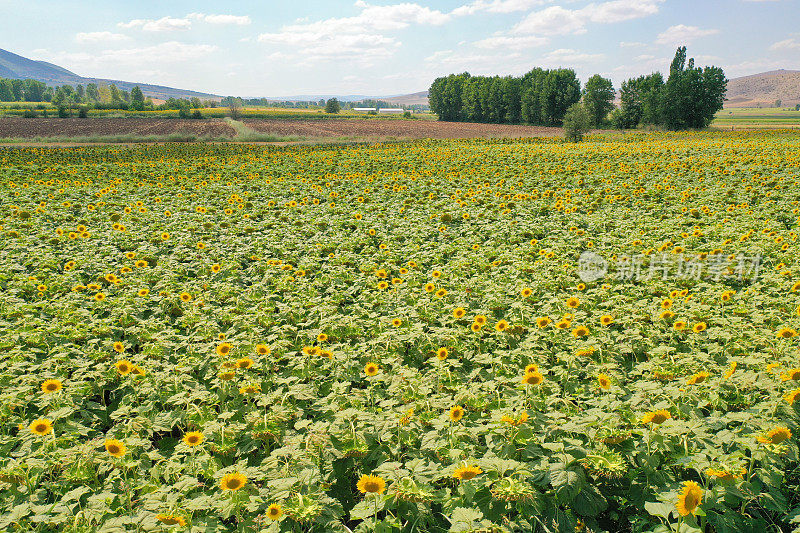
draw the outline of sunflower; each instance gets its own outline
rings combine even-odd
[[[501,320],[495,324],[495,330],[499,332],[503,332],[509,329],[509,327],[510,327],[508,322],[504,320]]]
[[[600,319],[601,324],[606,326],[611,324],[614,322],[614,318],[610,315],[603,315]]]
[[[556,328],[559,329],[563,330],[568,329],[571,325],[571,321],[563,319],[562,319],[555,324]]]
[[[382,494],[386,488],[385,480],[381,476],[366,475],[362,475],[357,484],[358,490],[363,494]]]
[[[179,297],[180,297],[181,301],[186,302],[188,302],[192,300],[192,295],[187,292],[182,292]]]
[[[778,331],[776,335],[778,338],[782,338],[786,339],[794,337],[798,335],[797,331],[791,328],[783,328]]]
[[[149,289],[143,288],[145,289],[140,289],[137,294],[141,297],[145,297],[149,295]]]
[[[177,515],[167,514],[158,514],[155,518],[162,523],[169,526],[176,525],[181,526],[181,527],[186,525],[186,520],[182,517]]]
[[[673,324],[673,328],[678,331],[682,331],[686,329],[687,325],[688,324],[684,321],[677,321]]]
[[[320,343],[326,342],[328,339],[328,335],[324,333],[320,333],[317,337],[317,341]]]
[[[48,419],[37,419],[31,423],[29,427],[30,431],[36,435],[40,436],[44,436],[49,434],[53,431],[53,427],[52,422]]]
[[[245,357],[247,358],[241,358],[236,361],[236,368],[241,369],[248,369],[253,366],[253,361],[252,359]]]
[[[228,381],[232,380],[235,376],[235,372],[233,371],[226,371],[218,373],[218,378],[223,381]]]
[[[476,333],[481,331],[482,327],[482,325],[477,323],[473,323],[471,326],[471,330]]]
[[[261,392],[261,386],[257,384],[252,384],[241,387],[239,390],[241,394],[257,394],[255,393]]]
[[[269,347],[263,344],[259,344],[255,346],[255,351],[258,355],[265,356],[269,355],[271,351]]]
[[[388,277],[388,273],[383,269],[379,269],[374,272],[375,276],[381,279],[385,279]]]
[[[457,307],[459,308],[454,309],[452,314],[454,318],[459,319],[463,318],[466,314],[466,310],[461,307]]]
[[[388,282],[382,281],[378,283],[377,288],[380,290],[384,290],[389,287],[389,284],[387,283]]]
[[[438,289],[440,290],[436,291],[435,296],[437,298],[442,298],[447,295],[448,291],[445,289]]]
[[[485,325],[487,321],[487,317],[483,315],[476,315],[474,318],[474,323],[479,325],[481,326]]]
[[[182,439],[184,443],[188,446],[196,446],[202,444],[205,438],[202,432],[197,431],[193,431],[185,434]]]
[[[703,371],[696,373],[690,377],[687,381],[687,385],[693,385],[701,383],[705,381],[710,375],[710,373]]]
[[[375,363],[370,362],[370,363],[365,364],[364,371],[366,375],[371,377],[377,375],[379,371],[379,367],[380,366]]]
[[[758,441],[762,443],[773,444],[778,444],[784,442],[792,437],[792,433],[788,428],[779,426],[771,430],[764,435],[758,437]]]
[[[733,361],[730,365],[729,370],[724,373],[723,378],[725,379],[729,379],[734,373],[737,368],[737,362]]]
[[[224,357],[228,355],[231,351],[233,347],[230,343],[224,342],[216,347],[215,351],[220,357]]]
[[[605,374],[601,373],[602,374],[598,374],[597,379],[599,387],[604,390],[609,390],[611,387],[611,382],[610,377]]]
[[[662,409],[657,411],[649,412],[644,415],[642,419],[642,423],[648,423],[661,424],[667,420],[673,418],[670,412],[666,410]]]
[[[274,521],[278,520],[283,516],[283,511],[281,505],[276,503],[272,503],[267,509],[266,514],[267,518]]]
[[[741,475],[732,472],[726,469],[716,469],[710,468],[706,470],[706,474],[708,477],[716,479],[717,481],[726,482],[732,482],[742,477]],[[746,470],[742,470],[742,474],[746,473]]]
[[[435,291],[436,289],[435,285],[433,283],[429,283],[424,286],[424,290],[428,293],[431,293]]]
[[[583,336],[588,336],[590,332],[588,328],[584,326],[579,326],[572,331],[572,335],[576,338],[585,337]]]
[[[465,411],[463,407],[457,405],[452,407],[449,411],[448,415],[450,420],[454,422],[458,422],[464,417]]]
[[[119,353],[123,353],[125,350],[124,344],[121,342],[115,342],[113,345],[114,352],[115,351]]]
[[[113,364],[116,368],[120,375],[126,375],[132,371],[133,364],[126,360],[121,360]]]
[[[800,388],[795,390],[788,393],[784,396],[785,401],[789,404],[792,405],[800,398]]]
[[[166,241],[170,239],[170,237],[169,233],[165,232],[163,232],[160,236],[160,237],[162,241]]]
[[[436,356],[439,360],[444,361],[448,356],[448,350],[446,347],[442,347],[437,350],[436,355]]]
[[[545,328],[551,323],[551,319],[548,317],[537,317],[536,320],[537,327],[540,329],[544,329]]]
[[[98,292],[93,297],[95,301],[104,301],[106,297],[104,293],[100,292]]]
[[[126,453],[126,445],[122,442],[118,440],[114,439],[107,439],[104,444],[107,453],[113,457],[118,458],[123,457]]]
[[[527,287],[522,289],[521,294],[523,298],[527,298],[531,296],[533,292],[533,289]]]
[[[673,303],[671,299],[664,299],[661,303],[662,310],[663,309],[667,309],[671,308]]]
[[[398,318],[393,318],[391,322],[394,327],[399,327],[401,326],[403,322],[402,319]]]
[[[539,371],[530,372],[525,374],[520,382],[526,385],[540,385],[543,381],[543,376]]]
[[[138,268],[145,268],[148,266],[148,262],[144,260],[138,260],[137,262],[136,260],[135,266]]]
[[[48,379],[42,383],[41,388],[42,392],[47,393],[52,393],[60,391],[63,387],[61,381],[57,379]]]
[[[470,465],[465,465],[456,469],[453,474],[453,477],[461,481],[467,481],[472,479],[483,472],[478,466]]]
[[[685,481],[683,490],[679,496],[676,503],[676,507],[680,515],[683,516],[694,515],[702,500],[703,491],[698,484],[692,481]]]
[[[144,369],[137,365],[133,365],[132,369],[131,370],[131,374],[135,376],[143,376],[146,374],[145,373]]]
[[[789,370],[781,376],[781,381],[800,381],[800,368],[795,368]]]
[[[707,326],[705,322],[698,322],[700,323],[696,323],[692,328],[692,332],[698,333],[706,330]]]
[[[229,473],[223,476],[220,481],[220,489],[228,491],[235,491],[240,489],[244,487],[247,482],[247,477],[243,474],[236,472],[232,472],[234,473]]]
[[[221,265],[217,263],[211,266],[211,270],[213,273],[217,273],[220,272],[221,268]]]
[[[580,304],[580,300],[575,297],[571,297],[566,300],[566,303],[567,307],[572,308],[577,308]]]

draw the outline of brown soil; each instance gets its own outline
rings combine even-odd
[[[222,120],[161,119],[117,118],[78,119],[40,118],[31,119],[15,117],[0,118],[0,138],[71,137],[130,135],[143,136],[180,134],[217,137],[234,135],[235,131]]]
[[[369,119],[289,120],[252,119],[243,121],[247,126],[261,133],[280,135],[295,135],[309,137],[337,137],[414,139],[431,138],[441,139],[452,138],[521,137],[557,136],[562,134],[561,128],[469,123],[441,122],[429,120]]]
[[[561,128],[467,123],[439,122],[430,120],[366,119],[326,119],[304,120],[270,119],[250,119],[242,121],[250,128],[260,133],[282,136],[296,136],[317,139],[336,137],[371,140],[392,139],[518,137],[561,136]],[[79,119],[37,118],[33,119],[4,117],[0,119],[0,138],[73,137],[128,135],[143,136],[181,134],[211,137],[235,136],[235,131],[221,119],[189,120],[176,119],[104,118]]]

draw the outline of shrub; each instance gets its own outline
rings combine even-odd
[[[575,103],[568,108],[563,121],[564,135],[567,140],[573,142],[580,142],[585,134],[591,130],[592,124],[592,117],[584,105],[580,103]]]

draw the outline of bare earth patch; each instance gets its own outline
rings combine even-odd
[[[283,119],[251,119],[241,121],[249,128],[259,133],[280,136],[297,136],[312,139],[346,138],[360,140],[477,138],[498,137],[527,137],[560,136],[562,128],[468,123],[442,122],[428,120],[366,119],[319,119],[305,120]],[[0,138],[27,139],[50,137],[69,138],[131,135],[140,136],[163,136],[180,134],[214,138],[227,137],[235,138],[237,132],[223,120],[215,119],[193,120],[149,118],[101,118],[79,119],[37,118],[33,119],[0,117]]]
[[[427,120],[348,119],[286,120],[252,119],[242,121],[249,127],[261,133],[268,133],[278,135],[296,135],[310,137],[337,137],[419,139],[428,138],[444,139],[449,138],[521,137],[557,136],[562,134],[561,128],[553,127],[540,127],[517,125],[505,125],[470,123],[442,122]]]

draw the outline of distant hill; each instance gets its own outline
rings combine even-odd
[[[429,105],[428,96],[428,91],[424,91],[406,95],[383,98],[381,99],[387,102],[399,105]]]
[[[203,99],[221,99],[218,95],[163,86],[117,80],[83,77],[59,66],[43,61],[35,61],[2,49],[0,49],[0,77],[16,79],[34,79],[45,83],[50,86],[86,84],[92,83],[109,85],[114,84],[121,90],[129,90],[136,86],[140,87],[144,95],[157,99],[197,97]]]
[[[776,70],[732,79],[728,81],[725,107],[773,107],[776,100],[780,100],[783,107],[794,106],[800,102],[800,71],[794,70]]]
[[[357,102],[365,100],[377,100],[399,105],[428,105],[428,92],[424,91],[407,95],[383,96],[351,95],[315,94],[296,95],[280,97],[267,97],[267,100],[278,101],[311,101],[326,100],[330,98],[336,98],[341,102]]]

